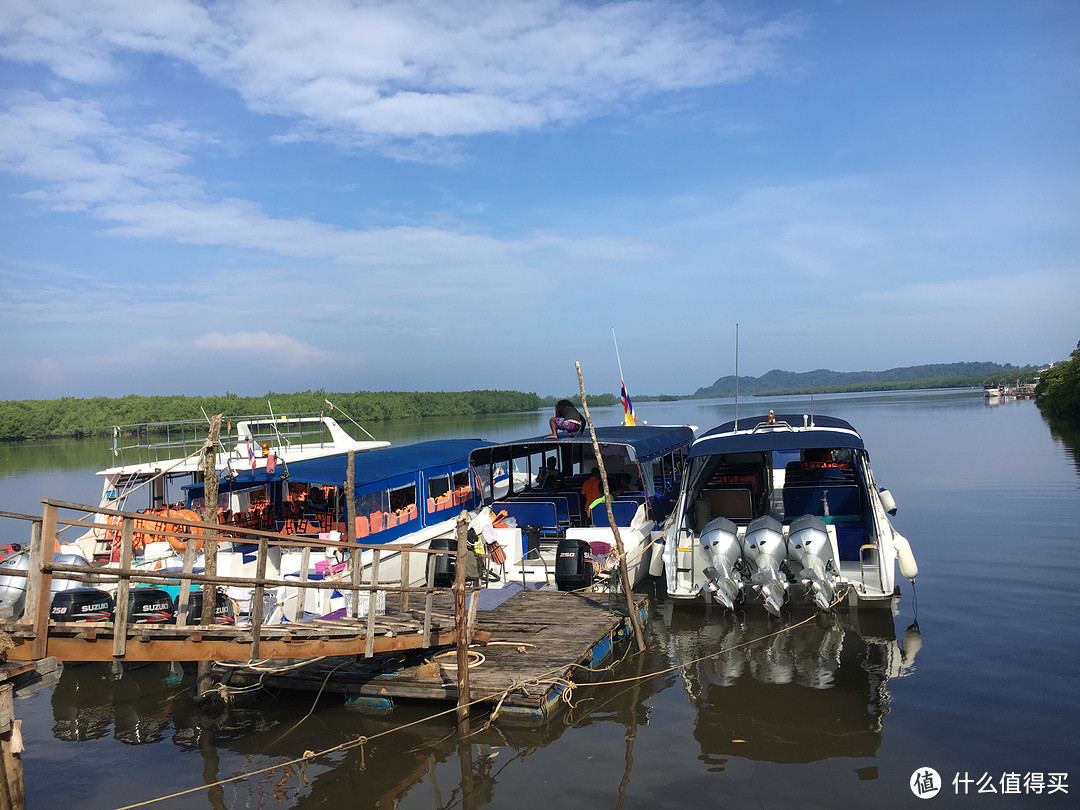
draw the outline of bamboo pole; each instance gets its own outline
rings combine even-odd
[[[466,578],[465,563],[468,521],[466,514],[463,510],[457,519],[456,536],[456,560],[454,589],[454,608],[456,639],[458,690],[457,711],[458,733],[462,736],[468,735],[470,731],[469,700],[468,643],[467,618],[465,592]]]
[[[355,473],[355,451],[349,450],[347,456],[347,475],[345,485],[345,489],[347,512],[347,539],[350,550],[351,581],[354,587],[360,584],[362,576],[362,551],[354,547],[357,541],[356,530]],[[350,598],[351,614],[354,618],[359,616],[359,590],[354,590]]]
[[[581,400],[585,418],[589,428],[594,453],[599,467],[609,525],[614,535],[629,616],[638,650],[642,653],[646,648],[633,600],[632,585],[629,581],[625,552],[618,526],[615,521],[611,504],[612,500],[602,456],[596,436],[595,429],[589,413],[580,362],[575,362],[579,384]]]
[[[203,523],[207,525],[203,536],[204,558],[204,575],[211,577],[216,576],[216,555],[217,549],[216,532],[211,527],[217,524],[218,479],[217,474],[217,448],[219,443],[222,414],[217,414],[211,420],[207,438],[203,450],[204,502]],[[202,613],[199,624],[206,625],[213,625],[216,605],[216,588],[203,585],[202,590]],[[198,698],[208,694],[212,688],[212,680],[211,661],[199,662],[196,692]],[[193,541],[189,539],[187,542],[189,546]]]

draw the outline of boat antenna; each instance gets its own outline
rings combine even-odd
[[[739,324],[736,323],[735,358],[735,423],[734,427],[736,432],[738,431],[738,406],[739,388],[738,384],[739,380],[738,367],[739,343]]]
[[[331,411],[337,410],[341,412],[344,416],[373,441],[376,441],[375,437],[367,431],[364,427],[354,420],[351,416],[338,406],[327,399],[324,399],[325,404],[328,405]]]
[[[812,390],[810,393],[810,426],[813,427],[815,426],[814,419],[814,396]]]

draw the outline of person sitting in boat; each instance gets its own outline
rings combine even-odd
[[[557,488],[561,480],[561,475],[557,468],[557,462],[555,457],[551,457],[547,459],[546,465],[542,467],[537,475],[537,487],[543,489],[549,489],[553,491]]]
[[[602,494],[601,485],[601,481],[598,467],[593,466],[589,476],[583,483],[581,489],[583,500],[586,505],[590,505],[600,499]]]
[[[570,400],[563,399],[556,404],[556,415],[549,420],[550,434],[547,438],[558,438],[558,430],[563,430],[572,436],[576,433],[583,433],[586,421]]]
[[[307,508],[312,511],[325,511],[327,504],[325,496],[322,488],[318,486],[312,486],[309,491],[307,499]]]

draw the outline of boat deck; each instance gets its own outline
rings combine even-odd
[[[486,597],[493,601],[501,597],[498,589],[483,591],[477,618],[478,633],[490,633],[490,641],[473,647],[484,659],[469,670],[470,700],[483,702],[488,708],[499,704],[500,722],[542,724],[558,714],[569,682],[594,680],[619,645],[633,635],[628,619],[608,611],[608,594],[580,594],[571,592],[519,590],[489,611],[482,608]],[[276,674],[246,669],[233,670],[231,685],[242,685],[259,680],[272,687],[342,693],[353,707],[387,711],[402,700],[456,703],[458,692],[454,653],[452,649],[432,664],[431,656],[390,655],[368,660],[327,658],[301,669]],[[637,598],[638,620],[645,621],[645,597]]]

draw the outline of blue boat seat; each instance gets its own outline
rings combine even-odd
[[[611,504],[613,517],[618,527],[629,527],[641,503],[633,500],[613,500]],[[600,503],[591,510],[592,523],[593,527],[610,527],[605,503]]]

